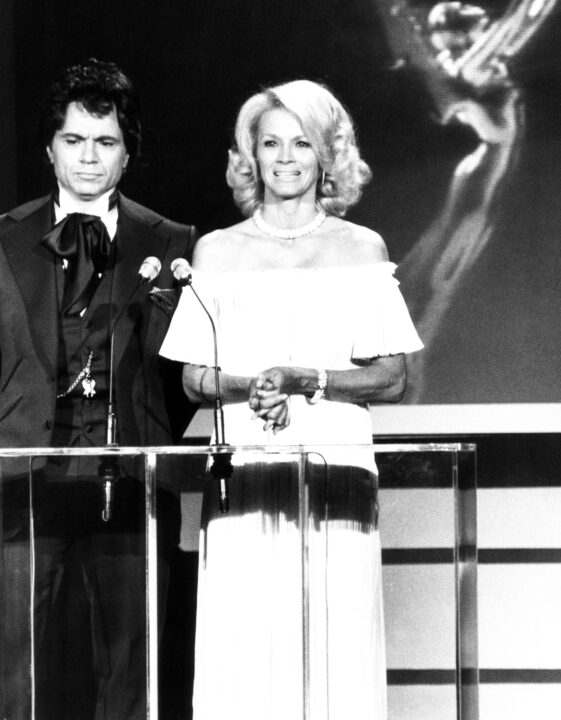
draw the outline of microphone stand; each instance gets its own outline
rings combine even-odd
[[[216,328],[214,320],[193,286],[191,272],[179,281],[182,286],[188,285],[209,319],[213,335],[215,398],[213,415],[214,423],[215,444],[213,446],[211,473],[218,484],[219,492],[219,509],[222,514],[226,514],[229,510],[229,480],[233,473],[233,467],[231,462],[232,454],[225,439],[225,429],[223,407],[220,385],[218,358],[218,346]]]
[[[114,392],[114,342],[116,329],[125,312],[140,289],[157,277],[159,270],[154,277],[146,276],[140,272],[139,281],[120,312],[113,324],[110,337],[109,380],[108,400],[106,420],[106,448],[118,448],[117,437],[117,416],[114,410],[113,400]],[[120,467],[119,462],[114,456],[101,457],[98,473],[103,485],[103,503],[102,518],[103,522],[109,522],[112,517],[114,492],[115,485],[120,475]]]

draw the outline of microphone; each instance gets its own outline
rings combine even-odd
[[[161,270],[161,262],[157,257],[149,256],[142,263],[138,272],[141,284],[154,282]]]
[[[178,258],[172,261],[170,268],[175,279],[181,287],[189,286],[191,290],[207,316],[211,325],[213,338],[215,395],[214,412],[214,431],[216,452],[213,453],[213,463],[211,467],[211,472],[219,487],[219,505],[220,511],[223,515],[229,511],[229,493],[228,482],[232,475],[233,469],[231,462],[232,454],[227,451],[229,447],[225,440],[225,429],[222,398],[221,394],[218,358],[218,346],[216,328],[214,320],[193,286],[192,281],[192,269],[186,259]]]
[[[170,268],[174,277],[180,286],[184,287],[191,284],[192,276],[192,270],[190,265],[185,258],[177,258],[171,262]],[[203,307],[206,313],[206,308]]]
[[[139,290],[156,279],[161,270],[161,262],[157,257],[149,256],[143,261],[138,272],[138,281],[129,297],[120,312],[114,320],[110,335],[109,368],[109,382],[108,401],[106,419],[106,445],[110,447],[116,447],[117,425],[117,417],[113,406],[114,386],[114,341],[116,328]],[[119,475],[118,462],[113,458],[103,458],[100,464],[98,473],[103,483],[104,493],[104,507],[102,513],[103,521],[108,522],[112,516],[112,507],[114,491],[114,485]]]

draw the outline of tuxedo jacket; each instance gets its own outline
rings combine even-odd
[[[50,447],[55,414],[59,333],[59,308],[57,294],[57,259],[40,241],[52,225],[52,198],[48,196],[23,205],[0,217],[0,447]],[[119,219],[112,291],[112,317],[116,318],[124,311],[115,328],[114,347],[114,389],[119,421],[121,445],[164,445],[172,443],[171,427],[165,400],[163,376],[158,352],[169,323],[169,315],[161,305],[151,302],[144,287],[130,300],[139,281],[138,271],[145,257],[157,256],[163,266],[155,284],[159,288],[174,288],[170,264],[175,257],[190,257],[197,235],[194,227],[175,223],[120,195],[119,202]],[[183,393],[178,385],[177,394]]]

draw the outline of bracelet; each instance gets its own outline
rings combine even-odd
[[[199,394],[204,403],[210,404],[213,401],[206,396],[203,389],[203,384],[207,374],[210,369],[209,367],[205,367],[204,371],[201,374],[199,381]]]
[[[306,398],[308,403],[312,405],[317,404],[320,400],[324,398],[326,390],[328,377],[326,370],[320,369],[318,372],[318,379],[317,383],[318,385],[317,389],[312,396]]]

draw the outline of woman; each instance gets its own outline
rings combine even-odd
[[[400,295],[381,236],[340,218],[358,198],[371,173],[357,151],[352,123],[346,111],[326,88],[308,81],[295,81],[256,94],[243,105],[237,119],[235,148],[230,153],[227,178],[236,202],[248,219],[228,229],[215,231],[201,238],[195,250],[193,284],[217,326],[221,395],[225,405],[226,438],[230,444],[322,444],[326,451],[312,457],[310,491],[310,650],[309,717],[319,720],[380,720],[386,717],[384,643],[381,596],[381,563],[376,511],[376,479],[368,403],[399,401],[405,387],[404,353],[422,347]],[[264,458],[248,453],[234,455],[235,470],[230,486],[230,513],[220,516],[213,482],[206,491],[201,536],[194,704],[195,720],[284,720],[302,717],[302,636],[298,517],[297,461],[285,455]],[[184,363],[183,381],[185,393],[196,402],[211,402],[215,396],[211,324],[192,292],[184,292],[161,352]]]

